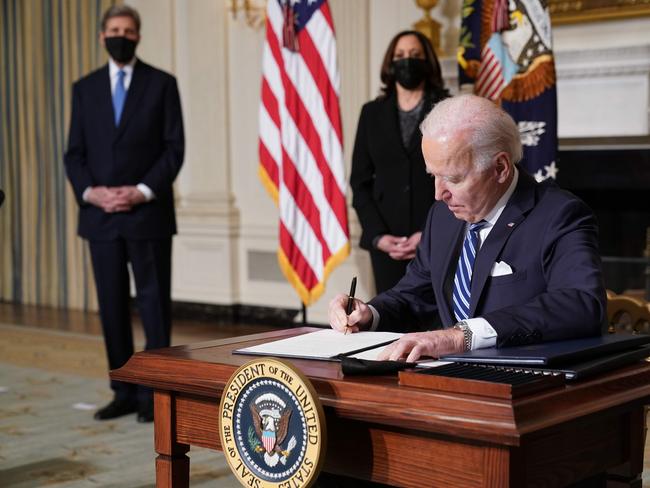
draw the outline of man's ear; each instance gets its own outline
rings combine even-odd
[[[507,153],[501,151],[496,157],[496,162],[494,167],[496,172],[497,178],[498,183],[505,183],[509,178],[513,170]]]

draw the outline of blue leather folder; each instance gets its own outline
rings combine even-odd
[[[536,374],[564,374],[567,379],[576,379],[617,368],[645,358],[650,357],[650,335],[610,334],[603,336],[514,347],[494,348],[481,349],[458,354],[444,356],[439,359],[462,363],[490,366]]]

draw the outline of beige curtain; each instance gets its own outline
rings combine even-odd
[[[95,310],[96,304],[93,276],[86,245],[76,234],[76,204],[64,173],[63,154],[66,146],[72,82],[105,62],[106,58],[98,43],[101,14],[116,0],[0,0],[0,115],[0,187],[6,192],[6,201],[0,212],[0,301],[5,301]]]

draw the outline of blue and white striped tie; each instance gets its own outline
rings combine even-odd
[[[471,224],[464,240],[454,279],[453,294],[453,307],[455,316],[458,321],[465,320],[469,318],[470,305],[471,301],[471,281],[476,254],[479,248],[479,230],[486,224],[485,220],[480,222]]]

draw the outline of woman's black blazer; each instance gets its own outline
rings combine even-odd
[[[365,104],[362,109],[358,125],[353,153],[350,182],[353,193],[353,204],[362,227],[360,246],[365,249],[371,249],[373,240],[376,236],[387,234],[402,236],[409,236],[423,227],[428,211],[434,200],[434,186],[432,177],[427,175],[421,149],[421,134],[419,128],[415,129],[407,148],[402,142],[398,118],[396,94],[386,97],[381,97]],[[425,97],[425,106],[421,113],[422,120],[439,98],[427,93]]]

